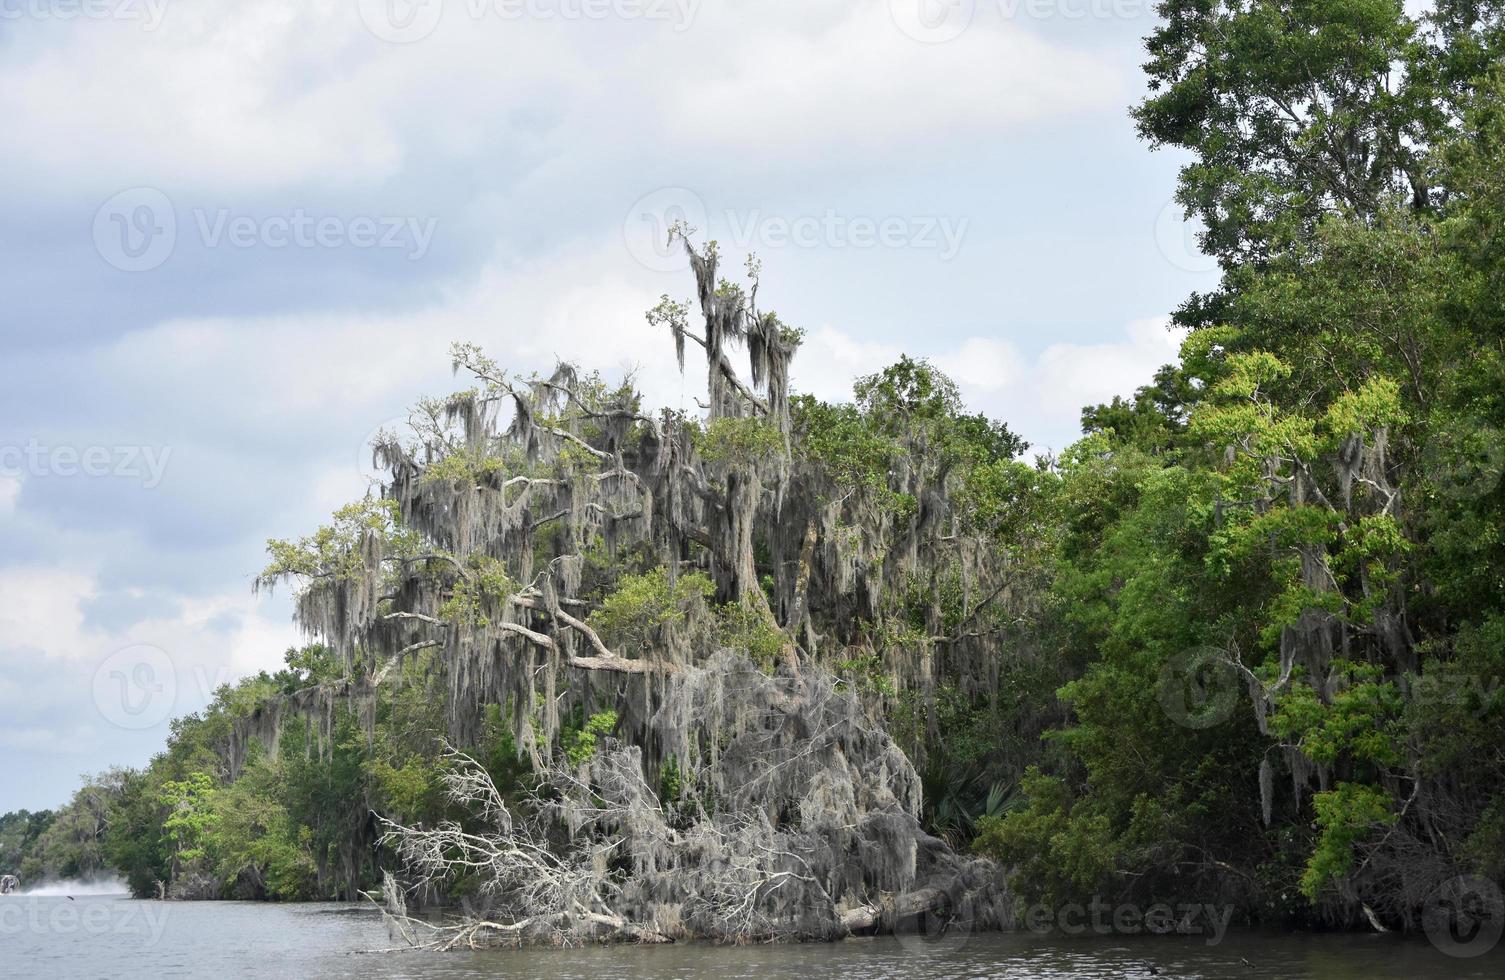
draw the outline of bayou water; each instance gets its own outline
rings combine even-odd
[[[1478,958],[1455,958],[1439,952],[1422,937],[1364,934],[1261,933],[1232,929],[1215,941],[1203,936],[979,934],[951,931],[938,940],[915,937],[854,940],[832,944],[725,947],[694,945],[436,953],[397,951],[377,911],[340,904],[176,903],[131,900],[123,896],[12,896],[0,897],[0,951],[7,974],[56,978],[143,977],[279,978],[432,978],[436,980],[489,977],[619,978],[713,978],[717,980],[770,980],[774,978],[881,980],[921,977],[1050,980],[1069,978],[1247,978],[1348,980],[1505,977],[1505,942]]]

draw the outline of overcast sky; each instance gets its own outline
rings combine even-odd
[[[658,240],[667,221],[682,216],[720,243],[736,268],[749,249],[764,260],[762,300],[809,335],[793,373],[798,389],[844,398],[852,378],[908,353],[930,357],[960,381],[971,405],[1004,419],[1039,448],[1072,442],[1081,405],[1132,391],[1175,354],[1165,317],[1187,293],[1214,281],[1171,200],[1178,158],[1138,143],[1126,111],[1142,94],[1140,39],[1154,23],[1144,0],[0,0],[2,383],[0,410],[0,811],[62,803],[85,771],[145,762],[165,741],[168,717],[201,708],[216,684],[278,663],[297,637],[286,596],[252,596],[266,538],[301,534],[367,488],[367,439],[420,396],[450,391],[447,344],[473,339],[510,367],[547,369],[559,355],[611,373],[634,368],[653,403],[688,406],[698,390],[675,373],[670,344],[643,321],[659,295],[690,296],[690,273]]]

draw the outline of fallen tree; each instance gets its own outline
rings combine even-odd
[[[664,738],[682,738],[672,789],[649,785],[641,749],[612,741],[578,764],[558,759],[520,805],[509,805],[480,764],[454,751],[446,790],[461,810],[481,817],[480,829],[449,821],[428,829],[386,822],[384,842],[394,846],[409,871],[409,890],[468,875],[480,883],[467,919],[426,937],[425,944],[619,939],[649,941],[702,938],[731,942],[831,938],[895,925],[905,918],[937,910],[980,927],[996,926],[1008,916],[991,862],[956,856],[945,843],[923,832],[917,820],[918,788],[905,756],[824,673],[772,678],[727,651],[681,674],[654,727]],[[405,906],[387,902],[390,914],[406,919]]]

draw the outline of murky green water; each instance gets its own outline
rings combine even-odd
[[[888,938],[821,945],[727,947],[679,946],[448,953],[377,952],[393,945],[378,914],[363,909],[327,904],[280,906],[250,903],[158,903],[103,896],[77,898],[9,896],[0,899],[0,954],[6,974],[55,978],[135,976],[149,977],[404,978],[538,977],[573,978],[712,978],[722,980],[949,977],[960,978],[1128,978],[1157,976],[1169,978],[1406,978],[1505,977],[1505,942],[1480,958],[1449,958],[1422,939],[1375,935],[1261,934],[1232,930],[1215,944],[1200,936],[1108,936],[1054,937],[1025,934],[947,935],[939,941]]]

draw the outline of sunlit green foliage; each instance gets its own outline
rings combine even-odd
[[[332,523],[297,541],[270,539],[267,545],[270,561],[261,574],[262,581],[274,582],[287,577],[353,577],[360,571],[363,561],[362,540],[368,533],[377,535],[387,542],[388,553],[396,554],[416,550],[417,534],[401,526],[397,503],[389,499],[365,499],[336,510]]]
[[[471,626],[485,626],[499,613],[508,598],[517,591],[518,586],[507,573],[505,565],[494,557],[473,553],[466,561],[464,574],[453,585],[450,597],[440,609],[440,617],[453,623]]]
[[[1374,787],[1344,782],[1332,791],[1317,794],[1313,801],[1317,824],[1321,831],[1314,851],[1301,877],[1301,891],[1310,899],[1317,899],[1324,887],[1336,882],[1351,870],[1356,860],[1354,848],[1375,830],[1392,826],[1398,817],[1390,808],[1391,802],[1388,794]]]
[[[744,418],[722,417],[714,420],[702,429],[696,430],[695,444],[700,455],[709,462],[720,464],[740,461],[749,462],[766,458],[778,452],[782,445],[782,437],[777,428],[762,418]]]
[[[602,599],[600,607],[590,615],[590,623],[614,646],[626,652],[649,645],[660,630],[684,623],[715,594],[714,584],[704,573],[692,572],[678,575],[671,584],[668,570],[661,567],[645,573],[622,576],[615,590]]]
[[[566,757],[571,765],[577,768],[587,762],[594,756],[599,739],[612,734],[618,723],[617,711],[607,710],[592,714],[579,728],[567,730],[563,740]]]

